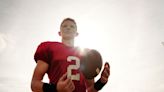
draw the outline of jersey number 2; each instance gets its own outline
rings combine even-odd
[[[67,68],[67,77],[69,77],[73,80],[78,80],[76,81],[80,80],[80,74],[79,73],[75,74],[72,74],[72,70],[76,70],[80,68],[80,59],[78,57],[72,56],[68,56],[67,59],[68,62],[70,62],[74,60],[75,61],[75,65],[69,65]]]

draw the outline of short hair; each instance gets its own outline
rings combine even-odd
[[[71,18],[65,18],[61,23],[60,28],[64,22],[68,20],[73,22],[76,26],[77,27],[75,20]]]

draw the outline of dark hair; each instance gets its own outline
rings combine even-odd
[[[77,27],[75,20],[71,18],[65,18],[61,23],[60,28],[61,26],[64,22],[68,20],[73,22],[76,26]]]

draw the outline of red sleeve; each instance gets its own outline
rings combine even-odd
[[[37,49],[34,55],[34,59],[36,62],[37,64],[37,60],[42,60],[49,64],[50,60],[49,54],[48,45],[46,42],[44,42],[40,44]]]

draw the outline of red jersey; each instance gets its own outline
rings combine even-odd
[[[70,76],[73,81],[75,86],[75,90],[72,92],[86,92],[85,79],[81,72],[79,72],[80,62],[80,57],[81,57],[79,48],[71,47],[67,46],[62,43],[58,42],[42,42],[38,47],[34,56],[35,61],[37,62],[37,60],[42,60],[49,64],[49,68],[47,72],[49,79],[50,79],[50,83],[57,84],[57,83],[61,76],[67,72],[67,76]]]

